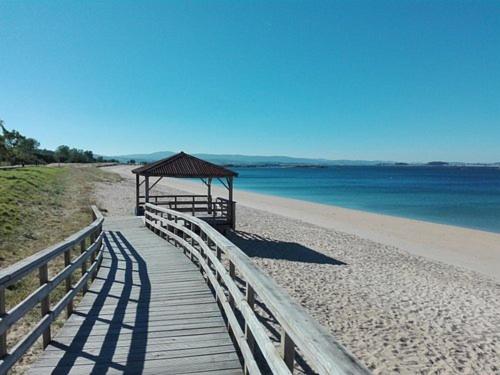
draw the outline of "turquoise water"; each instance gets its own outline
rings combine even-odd
[[[349,208],[378,213],[428,221],[472,228],[496,232],[500,232],[500,169],[494,168],[412,167],[349,166],[322,168],[236,168],[239,175],[235,182],[235,187],[239,189]]]

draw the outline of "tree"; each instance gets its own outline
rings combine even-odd
[[[2,134],[0,134],[0,161],[7,161],[8,159],[8,152],[5,143],[5,137],[4,135],[6,131],[4,124],[2,120],[0,120],[0,127],[2,130]]]
[[[23,165],[27,163],[33,163],[37,161],[35,153],[39,146],[39,142],[32,138],[28,138],[24,136],[16,130],[8,131],[5,127],[3,121],[0,121],[0,126],[2,131],[2,135],[0,139],[1,146],[0,147],[0,153],[2,160],[8,161],[12,164],[20,163]]]
[[[62,145],[58,147],[55,152],[55,156],[57,161],[63,163],[69,162],[70,158],[70,149],[69,147],[65,145]]]
[[[16,163],[20,163],[24,166],[26,164],[30,163],[34,163],[37,161],[35,153],[39,146],[39,142],[32,138],[27,138],[22,135],[18,141],[16,146],[13,151]]]
[[[43,162],[44,163],[51,163],[55,162],[64,163],[91,163],[97,161],[103,161],[102,157],[96,158],[92,151],[72,148],[66,145],[61,145],[54,151],[43,149],[39,149],[40,143],[36,140],[25,136],[15,130],[10,131],[6,129],[2,120],[0,120],[0,162],[8,162],[12,164],[20,163],[22,164]]]
[[[53,163],[57,162],[55,154],[55,152],[51,150],[43,149],[38,149],[35,153],[35,154],[37,161],[47,164],[49,163]]]
[[[84,150],[85,162],[87,163],[91,163],[95,161],[94,156],[92,151],[88,150],[86,150],[85,152]]]

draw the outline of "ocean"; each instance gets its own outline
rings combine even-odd
[[[496,232],[500,232],[500,168],[453,167],[359,166],[336,166],[323,168],[234,168],[240,175],[235,181],[235,188],[248,191],[308,201],[383,214]]]

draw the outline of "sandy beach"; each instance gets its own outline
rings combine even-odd
[[[229,234],[230,239],[243,250],[317,320],[326,327],[352,352],[376,374],[396,373],[411,374],[500,374],[500,235],[492,233],[374,214],[317,204],[244,192],[236,190],[237,212],[237,230]],[[117,183],[99,183],[96,190],[99,206],[107,211],[107,215],[131,215],[135,200],[135,187],[130,165],[104,168],[124,176],[124,180]],[[205,193],[204,185],[180,180],[164,179],[154,188],[161,192],[182,191]],[[225,196],[225,192],[215,188],[214,195]]]

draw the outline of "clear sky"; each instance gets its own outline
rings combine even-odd
[[[108,155],[166,150],[193,152],[304,156],[308,157],[416,161],[443,160],[500,161],[500,1],[494,1],[326,1],[105,1],[1,1],[0,6],[0,117],[9,126],[38,139],[45,148],[66,144]]]

